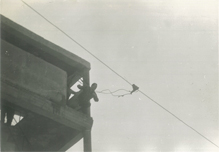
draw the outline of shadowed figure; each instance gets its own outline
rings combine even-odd
[[[97,84],[95,83],[94,82],[91,86],[91,87],[87,85],[82,86],[80,85],[76,86],[81,90],[77,92],[72,91],[74,90],[69,89],[69,97],[72,93],[73,94],[75,95],[70,99],[69,100],[67,103],[68,106],[72,108],[77,110],[81,109],[83,113],[85,113],[87,108],[89,108],[91,106],[90,101],[93,97],[94,101],[98,102],[99,100],[96,93],[95,94],[96,87],[97,89]]]
[[[12,121],[14,116],[15,110],[12,108],[8,106],[4,105],[2,105],[1,110],[1,123],[4,124],[5,122],[5,118],[6,116],[7,120],[6,124],[9,126],[11,126]]]

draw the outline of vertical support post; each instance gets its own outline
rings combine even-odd
[[[84,148],[84,152],[92,152],[91,137],[91,130],[84,130],[83,134],[84,136],[83,140]]]
[[[91,137],[91,130],[89,129],[90,130],[86,129],[88,130],[84,130],[83,134],[83,138],[84,152],[92,152]],[[85,71],[87,72],[84,72],[83,77],[84,83],[85,83],[90,86],[89,73],[89,71]],[[87,107],[86,112],[85,114],[90,117],[91,113],[90,115],[90,108],[88,108]]]

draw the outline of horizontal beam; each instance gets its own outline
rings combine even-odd
[[[72,73],[71,69],[78,69],[79,71],[83,71],[90,70],[90,63],[76,55],[52,43],[40,36],[34,33],[23,27],[12,21],[1,15],[1,38],[16,46],[41,58],[52,64],[57,66],[62,69],[71,73]]]
[[[34,113],[44,116],[62,124],[74,129],[80,130],[81,131],[85,129],[89,129],[91,128],[93,123],[93,119],[92,118],[87,116],[80,112],[76,111],[69,107],[57,104],[44,98],[33,93],[20,87],[11,85],[10,82],[5,81],[1,81],[1,95],[2,101],[6,101],[17,106],[19,106]]]

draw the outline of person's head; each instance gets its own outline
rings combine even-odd
[[[95,84],[94,82],[91,86],[92,91],[93,90],[96,90],[97,86],[96,82]]]

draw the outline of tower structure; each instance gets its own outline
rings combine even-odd
[[[84,151],[91,151],[91,131],[93,120],[90,114],[90,109],[83,113],[81,111],[67,106],[68,98],[68,91],[79,79],[83,79],[83,83],[89,84],[89,77],[90,63],[70,52],[48,41],[23,27],[3,16],[1,16],[1,151],[65,151],[80,140],[84,139]],[[6,124],[10,119],[11,114],[14,116],[12,117],[14,125]]]

